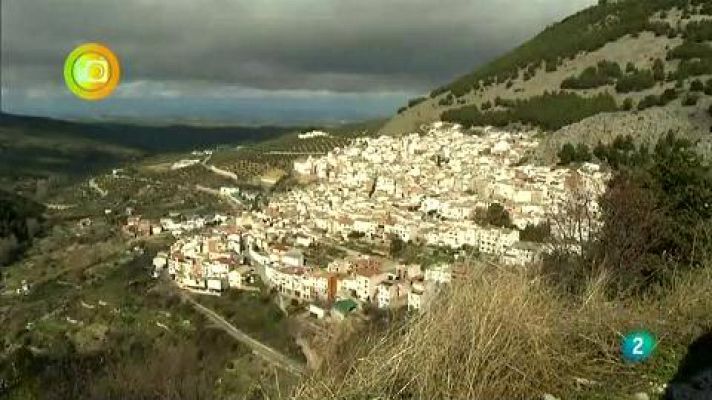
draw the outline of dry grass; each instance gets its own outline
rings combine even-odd
[[[641,366],[627,365],[621,362],[618,350],[621,335],[628,330],[644,327],[658,334],[661,346],[679,353],[684,351],[684,345],[712,325],[712,300],[708,294],[712,283],[712,269],[679,276],[673,284],[648,298],[628,301],[614,301],[604,297],[605,275],[592,280],[586,294],[580,298],[565,297],[538,278],[516,271],[476,267],[472,278],[456,284],[432,304],[429,312],[414,318],[404,325],[379,334],[366,334],[355,331],[333,348],[320,369],[302,383],[292,395],[295,399],[531,399],[549,393],[565,398],[614,398],[648,389],[658,370],[658,380],[664,382],[677,362],[659,358]],[[579,387],[579,377],[598,382],[591,386]]]

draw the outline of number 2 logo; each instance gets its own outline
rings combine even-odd
[[[644,339],[641,337],[636,337],[633,339],[634,345],[632,352],[635,355],[644,355],[643,347],[644,343]]]

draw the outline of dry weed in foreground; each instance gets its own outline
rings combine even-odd
[[[392,398],[515,399],[532,398],[545,393],[561,393],[570,390],[577,376],[586,376],[590,352],[572,351],[570,343],[576,324],[571,318],[572,313],[552,290],[539,280],[529,278],[520,272],[499,270],[495,271],[476,270],[466,281],[456,283],[430,306],[429,312],[414,318],[404,327],[388,332],[385,336],[350,339],[345,345],[347,352],[334,352],[320,369],[297,390],[295,397],[311,399],[340,398]]]
[[[550,393],[566,399],[577,391],[576,382],[581,378],[599,382],[598,390],[633,394],[641,389],[635,385],[641,382],[634,369],[621,363],[618,352],[620,338],[627,330],[645,327],[658,334],[661,345],[684,354],[687,344],[712,327],[712,267],[708,267],[678,274],[667,284],[643,298],[615,299],[606,298],[607,275],[602,274],[591,280],[585,293],[579,298],[563,297],[540,279],[519,271],[473,267],[473,273],[464,281],[456,282],[433,303],[427,313],[414,317],[405,325],[379,334],[364,334],[357,330],[343,334],[319,370],[306,379],[292,395],[299,399],[531,399]]]

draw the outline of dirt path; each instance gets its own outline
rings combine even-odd
[[[231,324],[214,311],[204,306],[183,291],[180,291],[181,296],[189,302],[195,309],[214,323],[232,337],[252,349],[254,353],[260,356],[267,361],[287,371],[296,375],[300,375],[304,373],[304,365],[288,357],[276,350],[251,337]]]

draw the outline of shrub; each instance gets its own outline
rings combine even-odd
[[[673,59],[689,60],[699,58],[708,58],[712,57],[712,48],[705,43],[701,43],[687,41],[668,52],[668,58]]]
[[[688,93],[686,97],[684,98],[683,103],[684,106],[694,106],[698,103],[699,97],[699,95],[694,93]]]
[[[508,99],[504,99],[498,96],[499,97],[496,97],[494,102],[495,106],[506,107],[512,107],[516,106],[516,101],[514,100]]]
[[[418,98],[417,98],[409,100],[408,105],[409,108],[411,108],[421,103],[426,100],[428,99],[424,97],[420,97]]]
[[[557,154],[559,161],[559,165],[567,165],[573,162],[573,161],[576,156],[576,150],[573,144],[569,143],[565,143]]]
[[[661,59],[657,58],[654,62],[652,69],[653,74],[653,78],[657,81],[664,81],[665,79],[665,68],[664,63]]]
[[[483,111],[488,110],[492,108],[492,103],[489,101],[485,101],[487,102],[482,103],[481,108]]]
[[[545,63],[545,71],[548,72],[555,72],[558,68],[559,63],[555,60],[547,59]]]
[[[538,224],[532,224],[528,223],[525,227],[520,233],[520,240],[525,241],[539,243],[545,243],[551,236],[551,225],[547,222],[543,222]]]
[[[656,21],[648,24],[646,29],[654,32],[655,36],[663,36],[668,35],[672,28],[669,23],[662,21]]]
[[[586,68],[578,77],[570,77],[564,80],[561,85],[561,88],[566,89],[589,89],[607,85],[613,83],[613,79],[621,76],[622,72],[619,65],[617,63],[613,62],[602,61],[595,67]]]
[[[696,92],[700,92],[704,91],[705,86],[704,85],[699,79],[695,79],[695,80],[691,82],[690,89],[691,91]]]
[[[706,20],[708,21],[695,21],[689,22],[686,26],[683,34],[686,40],[695,42],[699,42],[712,40],[712,21]],[[707,4],[708,8],[711,5]]]
[[[599,113],[617,111],[618,108],[614,98],[608,93],[597,95],[593,97],[582,97],[573,93],[546,93],[526,100],[518,100],[515,105],[508,110],[502,111],[479,112],[476,108],[468,107],[446,111],[441,116],[443,121],[457,122],[467,126],[487,125],[504,126],[510,123],[518,122],[538,126],[545,129],[554,130]],[[486,110],[483,104],[482,111]]]
[[[633,63],[632,62],[628,62],[626,65],[625,73],[632,73],[637,71],[637,69]]]
[[[677,99],[678,95],[677,91],[674,89],[666,89],[660,97],[659,101],[659,105],[665,105],[676,99]]]
[[[623,111],[628,111],[632,110],[634,105],[633,103],[633,99],[629,98],[626,98],[623,103],[622,107],[621,107]]]
[[[704,75],[712,74],[712,57],[707,59],[691,60],[683,60],[679,65],[676,74],[676,78],[681,81],[690,77]]]
[[[658,106],[660,101],[659,97],[655,95],[646,95],[638,104],[638,110],[643,110],[654,106]]]
[[[455,99],[454,95],[450,94],[449,95],[441,99],[438,104],[441,106],[449,106],[454,104]]]
[[[618,80],[616,86],[616,91],[619,93],[625,93],[641,91],[651,88],[655,85],[655,80],[651,71],[647,70],[640,70],[626,75],[619,79]]]
[[[560,150],[557,155],[559,158],[559,165],[567,165],[573,163],[590,162],[592,158],[592,155],[589,148],[586,144],[580,143],[575,146],[570,143],[565,143]]]
[[[507,228],[512,227],[511,217],[508,211],[499,203],[493,203],[488,206],[486,210],[478,209],[475,216],[475,220],[484,225],[490,225],[498,227]]]

